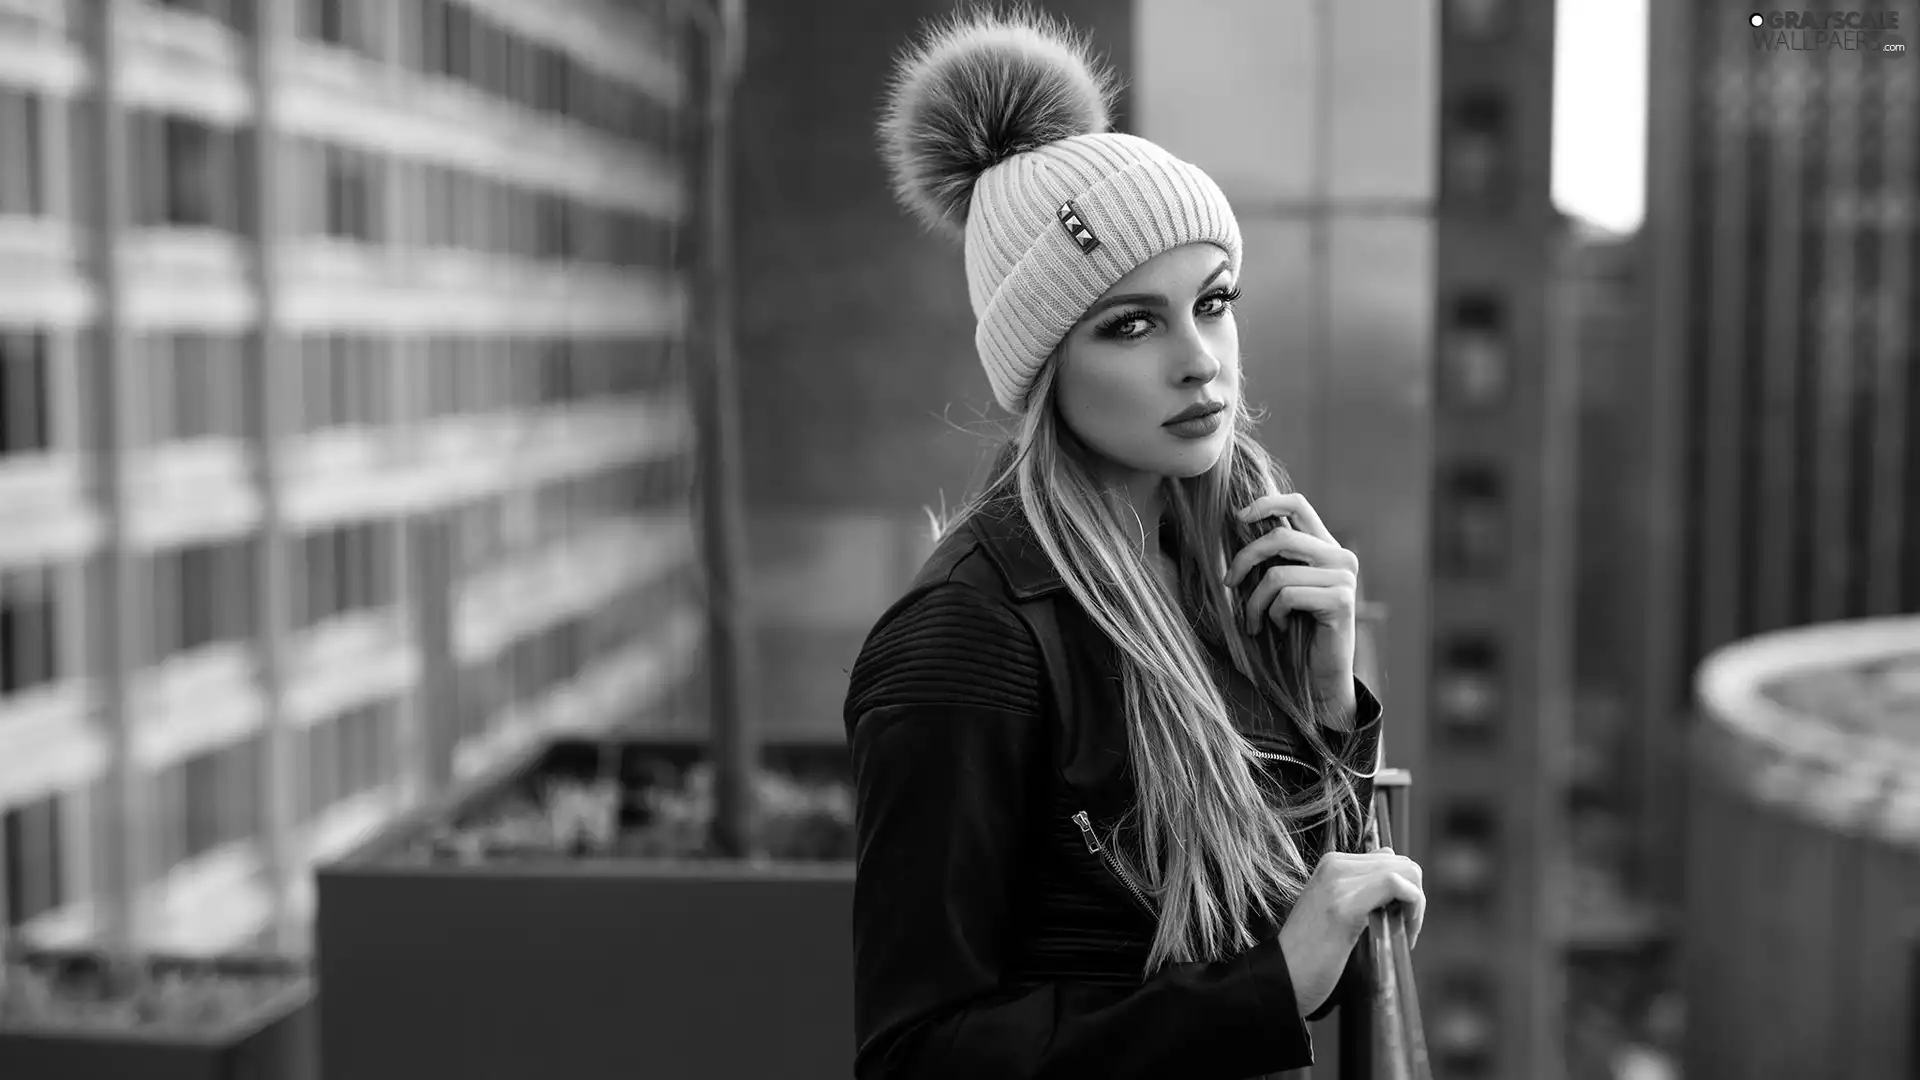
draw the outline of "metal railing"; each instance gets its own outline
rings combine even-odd
[[[1397,905],[1373,914],[1361,944],[1365,991],[1339,1010],[1339,1077],[1343,1080],[1432,1080],[1404,910]],[[1396,835],[1405,835],[1406,803],[1412,780],[1408,770],[1382,768],[1375,777],[1373,829],[1378,845],[1392,847]]]

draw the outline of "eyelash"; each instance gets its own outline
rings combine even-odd
[[[1119,328],[1133,321],[1153,319],[1152,313],[1141,309],[1120,312],[1097,326],[1097,333],[1104,337],[1136,337],[1140,335],[1119,335]],[[1219,300],[1224,303],[1218,310],[1200,317],[1205,318],[1218,318],[1226,314],[1242,294],[1238,287],[1231,289],[1219,289],[1202,296],[1201,301]]]

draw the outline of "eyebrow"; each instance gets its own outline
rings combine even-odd
[[[1113,296],[1102,301],[1089,311],[1082,321],[1089,319],[1112,308],[1125,305],[1140,305],[1164,308],[1171,305],[1166,297],[1156,293],[1132,293]],[[1201,285],[1199,290],[1203,291],[1228,270],[1231,260],[1223,260]]]

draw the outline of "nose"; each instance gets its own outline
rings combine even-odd
[[[1190,327],[1180,338],[1180,358],[1177,371],[1177,380],[1181,386],[1204,386],[1212,382],[1221,372],[1222,364],[1213,353],[1202,335]]]

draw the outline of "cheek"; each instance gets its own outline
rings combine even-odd
[[[1063,384],[1061,398],[1063,410],[1083,436],[1102,441],[1101,437],[1124,437],[1124,433],[1139,427],[1143,418],[1152,416],[1163,403],[1156,402],[1148,381],[1133,365],[1113,363],[1081,370]]]
[[[1221,363],[1220,378],[1229,381],[1230,385],[1238,386],[1241,373],[1241,357],[1238,331],[1235,319],[1230,315],[1219,323],[1213,339],[1214,354]]]

